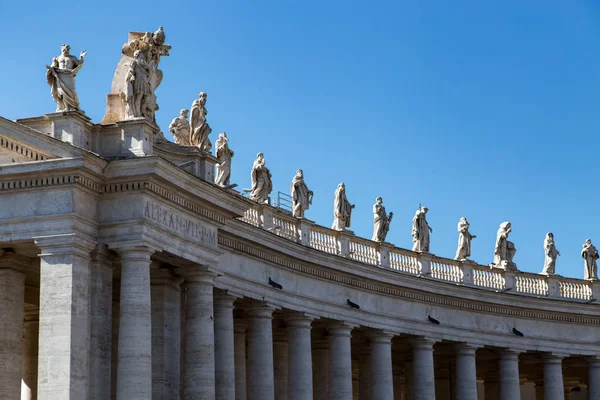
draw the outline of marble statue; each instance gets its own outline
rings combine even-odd
[[[209,135],[212,131],[212,130],[206,120],[207,110],[205,107],[207,99],[207,95],[205,92],[201,92],[198,99],[194,101],[191,108],[190,125],[190,144],[199,148],[204,151],[208,152],[212,149],[212,144],[209,139]]]
[[[86,51],[81,51],[79,60],[74,56],[70,55],[70,46],[64,43],[61,47],[61,55],[54,57],[50,66],[46,65],[47,71],[46,77],[48,83],[51,88],[51,94],[57,105],[56,112],[79,110],[79,100],[76,90],[75,79],[76,75],[83,66],[85,57],[87,53]]]
[[[256,160],[254,162],[251,174],[252,186],[250,194],[250,198],[260,203],[267,203],[269,199],[269,196],[272,190],[272,182],[271,178],[272,176],[268,168],[266,167],[263,153],[258,153]]]
[[[216,167],[217,172],[215,180],[215,183],[220,186],[223,187],[230,185],[231,167],[232,157],[234,156],[234,152],[230,149],[228,144],[229,140],[226,134],[226,132],[222,132],[219,136],[216,142],[216,157],[220,160]]]
[[[389,231],[391,222],[393,217],[393,211],[387,214],[381,197],[377,197],[376,202],[373,207],[374,219],[374,230],[372,238],[373,241],[384,242]]]
[[[590,280],[594,280],[598,279],[598,272],[597,259],[600,258],[597,250],[593,244],[592,244],[590,239],[587,239],[582,249],[581,255],[584,260],[584,279]]]
[[[188,119],[188,109],[182,109],[179,116],[173,119],[169,126],[169,130],[173,135],[175,143],[181,145],[190,146],[190,127]]]
[[[500,226],[497,235],[494,253],[494,265],[498,268],[516,270],[516,264],[513,262],[513,258],[516,252],[516,249],[513,242],[508,241],[509,234],[512,230],[510,222],[503,222]]]
[[[471,254],[471,240],[477,237],[469,232],[470,225],[465,217],[461,217],[461,218],[458,224],[458,229],[459,235],[458,242],[458,246],[455,258],[455,260],[466,260]]]
[[[352,211],[355,207],[355,205],[351,205],[347,199],[345,185],[342,181],[338,186],[335,192],[334,197],[334,221],[332,227],[333,230],[342,231],[351,226],[351,215]]]
[[[304,178],[303,171],[299,169],[293,179],[290,187],[291,191],[292,203],[292,213],[294,217],[299,218],[304,218],[305,211],[309,209],[310,205],[312,204],[312,200],[314,193],[310,191],[305,183]]]
[[[141,50],[136,50],[133,55],[133,59],[129,65],[126,78],[126,89],[124,93],[125,111],[127,119],[140,118],[145,118],[154,121],[155,102],[153,92],[150,83],[150,74],[149,65],[144,56]]]
[[[412,221],[412,231],[411,235],[413,238],[413,246],[412,250],[419,252],[429,252],[430,244],[430,234],[434,231],[429,225],[426,219],[426,215],[428,211],[428,208],[419,206]]]
[[[544,241],[545,259],[543,270],[541,274],[547,275],[551,275],[555,274],[555,266],[557,258],[560,254],[555,245],[553,233],[547,233]]]

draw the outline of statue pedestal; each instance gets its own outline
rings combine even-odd
[[[214,183],[214,176],[215,166],[219,160],[209,153],[200,151],[197,147],[191,146],[183,146],[168,142],[154,143],[153,148],[154,153],[168,160],[187,172],[207,182]]]
[[[122,100],[120,94],[116,93],[112,93],[107,95],[106,107],[106,111],[104,116],[100,124],[104,125],[111,124],[121,121],[125,119],[125,108]]]
[[[154,136],[158,133],[159,129],[155,124],[152,124],[143,118],[124,121],[120,121],[110,125],[100,125],[98,132],[98,152],[101,156],[109,158],[122,157],[126,158],[153,155],[153,148]]]
[[[45,115],[41,117],[18,119],[17,122],[24,125],[60,140],[91,151],[97,151],[93,138],[94,125],[89,117],[81,110],[75,111],[67,111],[51,113]]]

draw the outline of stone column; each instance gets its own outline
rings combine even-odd
[[[288,373],[290,378],[288,380],[288,396],[289,400],[313,400],[312,367],[312,361],[311,330],[312,318],[301,314],[294,314],[287,317],[289,340],[288,360],[289,364]]]
[[[391,349],[393,334],[381,332],[377,332],[370,335],[371,349],[371,360],[370,364],[371,374],[370,384],[371,388],[371,400],[394,400],[393,370],[392,369],[392,354]]]
[[[234,321],[234,328],[235,330],[234,341],[235,371],[235,400],[247,400],[246,389],[246,342],[247,324],[245,320],[236,318]]]
[[[91,320],[90,315],[91,306],[90,301],[91,288],[90,253],[95,247],[95,243],[79,235],[69,234],[53,236],[33,238],[40,251],[40,300],[38,375],[38,399],[87,399],[89,388]],[[60,374],[56,371],[60,365]]]
[[[273,346],[274,368],[274,395],[275,400],[287,400],[288,396],[288,348],[289,350],[287,332],[286,327],[273,328]]]
[[[216,400],[235,400],[236,379],[235,362],[234,327],[233,313],[235,297],[224,294],[217,294],[214,300],[214,310],[215,316],[214,320],[215,338],[215,374]]]
[[[358,386],[359,400],[371,400],[371,381],[372,377],[371,374],[371,344],[367,342],[362,345],[363,347],[359,350],[358,361],[359,365],[358,372],[358,379],[359,381]]]
[[[102,400],[110,398],[111,384],[112,350],[112,328],[113,268],[114,256],[105,246],[99,244],[91,254],[91,265],[90,329],[91,333],[90,344],[90,383],[89,396],[90,400]]]
[[[330,326],[328,330],[329,334],[329,369],[330,385],[329,387],[331,400],[345,400],[352,399],[352,371],[351,348],[351,335],[352,327],[347,325],[340,324]]]
[[[562,361],[563,357],[552,354],[546,354],[544,357],[544,400],[563,400],[564,390],[562,368]]]
[[[0,396],[6,399],[19,399],[21,392],[23,333],[24,303],[25,281],[24,264],[14,255],[0,255],[0,313],[2,324],[0,328]]]
[[[413,353],[413,365],[412,384],[413,388],[412,392],[413,396],[413,400],[435,400],[435,376],[433,358],[434,347],[435,341],[427,338],[416,338],[411,341]]]
[[[151,308],[150,259],[153,252],[148,246],[116,249],[120,256],[121,270],[120,311],[118,345],[117,380],[117,400],[149,399],[152,395],[152,341]]]
[[[153,263],[151,274],[152,333],[152,397],[156,399],[178,399],[180,394],[181,318],[181,286],[182,278],[166,268],[160,268],[160,265]]]
[[[313,388],[313,400],[329,400],[329,351],[328,344],[326,339],[313,340],[312,354]]]
[[[196,271],[185,276],[186,295],[185,350],[183,396],[184,400],[215,400],[215,363],[214,342],[213,291],[215,274],[207,271]]]
[[[456,398],[463,400],[477,400],[477,389],[476,366],[476,347],[465,344],[459,344],[456,348]]]
[[[24,316],[23,339],[22,370],[21,393],[21,400],[33,400],[37,399],[38,352],[39,334],[39,310],[37,306],[31,306],[27,305]]]
[[[520,400],[520,390],[519,367],[519,352],[508,349],[504,349],[500,354],[499,359],[499,384],[500,400]]]
[[[247,396],[248,400],[274,400],[274,376],[273,353],[272,326],[272,316],[274,308],[264,304],[259,304],[251,307],[248,311],[249,322],[248,337],[248,354],[247,377]]]
[[[589,379],[588,389],[588,393],[589,399],[600,399],[600,357],[593,357],[588,359]]]

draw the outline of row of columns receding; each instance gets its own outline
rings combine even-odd
[[[353,326],[339,321],[324,320],[297,311],[279,310],[268,303],[236,297],[214,288],[216,273],[199,269],[186,271],[184,280],[167,268],[151,267],[152,251],[143,247],[120,252],[120,289],[113,300],[112,286],[113,274],[110,259],[91,256],[88,261],[91,266],[89,338],[76,338],[73,342],[87,344],[86,348],[73,348],[72,343],[59,343],[60,334],[48,335],[44,328],[71,329],[70,335],[87,332],[67,323],[55,314],[61,305],[43,303],[44,261],[42,256],[39,320],[30,312],[24,313],[24,274],[16,268],[0,268],[0,314],[7,316],[6,326],[16,329],[0,329],[0,393],[7,393],[7,398],[48,399],[62,390],[59,385],[66,384],[70,394],[83,393],[82,399],[134,399],[269,400],[350,400],[359,395],[360,400],[431,400],[436,398],[436,374],[433,338],[397,336],[390,332]],[[514,400],[520,398],[519,351],[497,348],[497,373],[486,383],[485,400]],[[455,367],[453,393],[448,399],[478,400],[477,347],[466,343],[455,343],[453,355]],[[564,399],[562,356],[547,353],[543,358],[543,399]],[[600,361],[593,359],[589,362],[589,399],[600,398]],[[410,343],[409,355],[399,367],[394,363],[392,340]],[[70,354],[66,356],[70,361],[85,360],[87,370],[79,371],[76,366],[59,364],[66,345]],[[359,358],[359,388],[355,388],[353,361]],[[85,256],[79,260],[71,259],[70,269],[86,264]],[[364,339],[358,352],[352,340],[354,334]],[[57,351],[57,361],[52,360],[51,351]],[[51,376],[62,373],[61,367],[68,376]],[[80,381],[73,376],[82,371]]]

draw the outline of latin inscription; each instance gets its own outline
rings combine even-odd
[[[212,228],[191,220],[168,209],[158,204],[147,201],[145,207],[144,216],[154,221],[187,238],[193,239],[201,243],[216,247],[217,243],[216,230]]]

